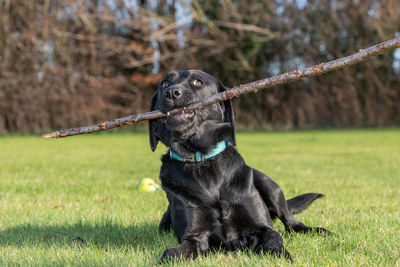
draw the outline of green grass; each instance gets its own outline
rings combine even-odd
[[[158,183],[159,157],[167,149],[161,145],[155,154],[150,151],[147,134],[102,134],[81,136],[55,140],[45,140],[38,137],[0,137],[0,265],[46,266],[51,265],[108,266],[151,266],[156,264],[165,248],[178,244],[172,233],[162,234],[157,233],[158,223],[167,205],[167,201],[163,192],[145,193],[136,190],[136,185],[142,177],[153,177]],[[274,225],[283,236],[287,248],[291,253],[296,266],[359,266],[364,265],[395,266],[400,264],[399,242],[400,238],[400,129],[384,130],[336,131],[325,132],[319,131],[284,133],[238,133],[238,148],[248,164],[268,174],[281,186],[287,197],[308,192],[320,192],[326,195],[309,209],[296,217],[308,225],[325,227],[336,234],[327,236],[295,234],[286,234],[281,223],[277,220]],[[180,266],[231,266],[290,265],[284,260],[248,252],[223,253],[217,252],[210,256],[193,261],[174,264]],[[85,239],[85,243],[73,240],[78,237]]]

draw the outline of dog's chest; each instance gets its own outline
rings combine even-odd
[[[201,205],[210,206],[220,206],[231,199],[235,202],[236,194],[242,194],[248,190],[248,186],[253,182],[247,166],[239,155],[232,149],[226,153],[222,153],[213,159],[197,163],[180,162],[172,159],[165,155],[162,159],[163,163],[160,174],[160,178],[163,186],[166,191],[171,190],[180,195],[183,195],[187,200],[191,200]]]
[[[199,164],[180,164],[164,162],[161,173],[161,178],[163,182],[163,186],[169,196],[169,199],[180,199],[180,206],[179,210],[186,212],[185,218],[190,218],[188,225],[201,223],[202,227],[209,228],[213,240],[227,244],[234,242],[255,231],[261,225],[268,224],[265,220],[267,211],[264,203],[254,187],[252,172],[250,168],[240,162],[235,165],[226,161],[223,163],[203,165]],[[181,219],[180,214],[177,214],[177,222]],[[176,205],[176,201],[172,205]]]
[[[171,189],[177,193],[184,195],[187,200],[195,202],[200,205],[213,206],[219,205],[219,203],[221,197],[221,193],[230,179],[228,172],[224,171],[224,167],[218,162],[211,160],[206,162],[196,163],[183,163],[169,160],[163,164],[161,171],[160,176],[164,189]]]
[[[240,175],[240,172],[230,173],[224,172],[216,167],[205,171],[197,170],[192,173],[186,173],[186,178],[189,182],[184,186],[186,193],[193,189],[193,194],[189,194],[189,200],[188,205],[201,211],[196,214],[201,214],[200,218],[212,225],[211,230],[211,236],[216,236],[215,239],[227,244],[230,242],[243,238],[243,233],[248,233],[254,230],[250,229],[257,229],[257,225],[265,224],[264,219],[257,218],[258,216],[253,217],[254,204],[248,200],[253,198],[252,194],[243,192],[240,188],[234,188],[233,181],[235,176]],[[250,178],[245,175],[239,177],[242,181]],[[221,236],[219,233],[223,233],[223,239]]]
[[[219,165],[211,163],[195,164],[185,165],[182,170],[182,186],[189,190],[193,189],[197,192],[194,194],[200,194],[205,196],[210,199],[214,199],[214,201],[219,201],[220,197],[220,193],[221,189],[224,185],[229,179],[223,171]]]

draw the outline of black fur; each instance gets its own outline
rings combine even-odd
[[[183,162],[170,158],[169,153],[163,156],[160,176],[162,187],[166,192],[169,204],[159,226],[160,231],[174,230],[179,242],[177,247],[167,249],[162,256],[162,261],[170,260],[177,257],[194,258],[199,254],[207,254],[210,250],[219,248],[229,250],[249,248],[255,251],[284,257],[291,262],[291,256],[284,246],[280,234],[274,230],[272,220],[277,217],[283,222],[287,231],[304,232],[315,230],[319,232],[327,232],[324,228],[307,227],[292,216],[306,209],[314,200],[323,196],[322,194],[310,193],[301,195],[286,201],[281,189],[273,180],[261,172],[247,166],[244,160],[234,147],[236,143],[235,137],[233,112],[230,100],[217,103],[191,113],[171,115],[163,119],[151,120],[149,126],[150,144],[153,152],[156,148],[159,140],[180,155],[187,158],[196,151],[206,154],[227,137],[230,143],[226,150],[216,156],[201,162]],[[151,110],[158,109],[166,113],[175,108],[185,106],[227,89],[215,77],[197,70],[169,72],[159,86],[151,101]]]

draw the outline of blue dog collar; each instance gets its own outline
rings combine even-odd
[[[175,151],[170,150],[170,158],[171,158],[184,162],[201,162],[205,160],[213,157],[219,154],[225,150],[228,147],[229,143],[227,139],[223,141],[222,141],[216,145],[216,146],[211,152],[207,154],[203,154],[199,152],[193,153],[192,154],[191,158],[185,158],[181,156],[174,152]]]

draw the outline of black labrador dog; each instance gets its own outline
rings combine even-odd
[[[282,237],[274,229],[272,220],[277,217],[282,221],[288,232],[307,232],[311,231],[326,232],[324,228],[306,226],[294,218],[292,214],[296,214],[304,210],[315,200],[324,195],[311,192],[286,200],[280,187],[270,178],[261,172],[248,166],[235,148],[234,116],[230,100],[210,105],[202,109],[170,115],[168,111],[185,106],[227,89],[220,81],[208,74],[198,70],[170,71],[160,84],[151,101],[151,110],[158,110],[169,115],[165,118],[156,119],[149,122],[150,147],[154,151],[160,141],[170,148],[169,152],[163,156],[160,176],[162,187],[166,192],[169,204],[159,226],[160,231],[174,230],[179,242],[179,246],[167,249],[162,256],[161,261],[168,261],[178,257],[195,258],[200,254],[204,255],[213,249],[221,249],[232,250],[246,248],[256,251],[284,257],[292,262],[290,254],[284,247]]]

